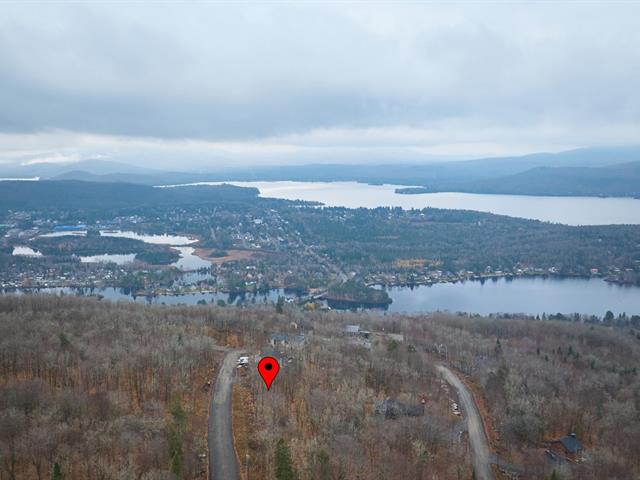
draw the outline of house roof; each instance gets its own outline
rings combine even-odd
[[[560,441],[565,449],[567,451],[571,453],[576,453],[583,448],[582,444],[578,441],[575,435],[568,435],[560,439]]]
[[[358,325],[347,325],[345,329],[347,333],[359,333],[360,329],[360,326]]]

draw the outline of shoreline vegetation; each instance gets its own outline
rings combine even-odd
[[[396,188],[393,193],[404,195],[424,194],[427,193],[437,193],[437,191],[431,188],[425,187],[405,187],[401,188]]]
[[[530,193],[524,192],[504,193],[506,192],[488,192],[471,190],[467,190],[463,188],[433,188],[425,186],[416,187],[411,186],[394,189],[394,193],[401,195],[412,195],[442,193],[462,193],[484,195],[524,196],[529,197],[583,197],[606,198],[627,198],[640,199],[640,196],[635,193],[619,194],[596,194],[596,193],[581,195],[577,195],[573,192]]]
[[[349,306],[359,307],[359,306],[372,308],[379,307],[386,307],[393,302],[386,291],[377,289],[354,280],[349,280],[341,284],[330,286],[324,297],[332,308],[351,307]]]
[[[606,282],[622,286],[635,286],[635,284],[629,284],[601,275],[573,275],[554,273],[523,273],[519,274],[507,273],[493,273],[476,275],[465,277],[448,277],[434,280],[407,282],[391,282],[387,283],[373,282],[365,282],[361,284],[367,289],[367,293],[354,295],[342,294],[335,291],[331,294],[331,288],[322,294],[312,294],[312,292],[301,292],[294,288],[287,288],[284,284],[278,283],[267,289],[251,288],[246,288],[242,290],[232,289],[225,286],[216,286],[205,280],[195,284],[185,285],[174,287],[160,287],[156,289],[131,291],[130,296],[135,297],[169,297],[196,294],[214,294],[218,293],[239,295],[264,293],[274,290],[281,289],[294,295],[302,301],[314,299],[322,299],[333,302],[337,305],[341,303],[347,308],[360,305],[369,308],[383,308],[392,303],[390,298],[386,301],[384,297],[367,297],[368,291],[381,292],[387,295],[386,288],[409,288],[442,284],[452,284],[468,282],[479,282],[496,281],[501,279],[514,280],[519,278],[594,279],[599,278]],[[9,288],[3,288],[0,292],[4,294],[19,291],[36,292],[51,288],[90,289],[115,288],[113,289],[132,290],[117,284],[95,283],[90,284],[76,283],[66,283],[54,285],[34,285]],[[202,269],[179,272],[183,275],[201,271]]]
[[[72,235],[55,237],[47,237],[39,236],[32,239],[26,245],[44,255],[56,257],[73,257],[103,255],[135,254],[135,260],[151,265],[162,266],[176,262],[180,257],[179,252],[167,245],[155,244],[136,239],[111,236],[105,236],[93,231],[85,236],[76,236]]]
[[[135,258],[136,260],[152,265],[169,265],[176,262],[181,258],[179,252],[174,249],[168,249],[168,250],[145,252],[138,253]]]

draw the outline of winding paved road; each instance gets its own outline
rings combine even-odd
[[[478,480],[496,480],[491,467],[491,462],[492,458],[481,418],[473,397],[471,393],[460,379],[448,368],[439,364],[437,368],[443,375],[444,379],[457,390],[460,402],[466,415],[467,424],[472,455],[472,462]]]
[[[232,385],[234,372],[239,355],[238,351],[230,351],[225,357],[216,381],[210,406],[208,430],[209,462],[209,480],[239,480],[239,470],[235,453],[232,429],[231,409]]]

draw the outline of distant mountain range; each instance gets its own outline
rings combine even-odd
[[[140,167],[123,163],[97,159],[90,159],[79,162],[69,163],[42,163],[22,165],[12,165],[6,166],[0,165],[0,174],[4,177],[40,177],[44,179],[51,179],[55,177],[71,171],[81,171],[95,175],[107,175],[115,173],[149,175],[163,173],[162,171]]]
[[[215,181],[354,181],[376,184],[386,183],[424,187],[425,191],[453,191],[481,193],[541,195],[640,196],[640,146],[578,149],[554,154],[544,153],[515,157],[488,158],[473,160],[417,164],[407,163],[368,165],[334,164],[230,168],[200,172],[171,172],[141,168],[121,163],[99,160],[92,160],[71,164],[43,164],[0,169],[0,177],[34,177],[56,180],[79,180],[97,182],[118,182],[154,185]]]

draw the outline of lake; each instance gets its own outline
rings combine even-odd
[[[192,247],[185,246],[181,247],[172,247],[180,252],[180,256],[179,260],[171,265],[183,271],[192,271],[211,267],[212,263],[213,262],[202,259],[195,254],[195,249]]]
[[[386,290],[393,301],[387,311],[398,313],[411,313],[437,311],[466,312],[486,315],[492,313],[523,313],[531,315],[558,313],[568,314],[572,313],[591,314],[602,316],[608,309],[616,313],[640,314],[640,288],[633,286],[623,286],[606,282],[600,278],[586,278],[529,277],[512,279],[500,278],[493,280],[435,284],[431,286],[401,287],[391,287]]]
[[[353,208],[400,207],[405,209],[429,207],[447,209],[465,209],[523,218],[573,225],[640,224],[640,200],[631,198],[562,197],[475,194],[450,192],[408,195],[396,194],[394,189],[407,187],[395,185],[371,185],[354,182],[306,182],[276,181],[274,182],[225,182],[233,185],[258,188],[262,197],[295,200],[318,201],[327,206],[332,206]],[[199,184],[219,184],[221,182],[204,182]]]
[[[35,293],[59,295],[81,295],[85,296],[98,295],[113,301],[133,301],[139,303],[175,305],[181,304],[194,305],[203,300],[210,304],[217,303],[220,299],[229,304],[237,304],[243,301],[250,304],[261,303],[275,303],[280,295],[286,298],[294,298],[282,289],[275,289],[262,293],[246,293],[232,294],[219,292],[213,293],[190,293],[179,295],[171,295],[150,297],[142,296],[134,296],[124,289],[111,287],[101,288],[84,288],[57,287],[53,288],[7,290],[1,292],[5,294],[14,293],[20,295]]]
[[[171,234],[142,234],[131,231],[111,230],[100,230],[100,235],[107,237],[128,238],[142,241],[146,243],[171,246],[180,253],[180,259],[170,265],[184,271],[191,271],[210,267],[212,262],[199,258],[195,253],[195,249],[186,245],[196,243],[198,239],[186,236]],[[103,255],[83,256],[79,257],[82,263],[114,263],[121,265],[134,262],[136,254],[101,254]],[[87,230],[68,230],[59,232],[53,232],[40,235],[44,237],[81,236],[86,236]],[[28,247],[15,247],[12,255],[37,256],[41,254]]]
[[[22,246],[15,246],[13,248],[12,255],[15,256],[40,257],[41,255],[42,257],[42,253],[31,248],[32,247]]]
[[[123,265],[134,262],[136,254],[102,254],[104,255],[80,256],[79,258],[82,263],[114,263],[119,265]]]
[[[131,231],[109,230],[101,230],[100,232],[101,236],[110,237],[126,238],[138,240],[151,244],[178,246],[188,245],[199,241],[195,238],[180,235],[170,234],[141,234]]]
[[[617,314],[624,312],[628,315],[640,314],[640,291],[638,287],[610,284],[599,278],[584,279],[576,278],[537,277],[533,278],[519,278],[511,280],[503,278],[492,280],[436,284],[431,286],[401,287],[391,287],[386,289],[393,301],[386,312],[393,313],[419,314],[437,311],[464,312],[486,315],[493,313],[524,313],[530,315],[558,313],[568,314],[575,313],[602,316],[608,309]],[[139,303],[168,304],[197,304],[200,299],[212,304],[221,299],[228,303],[237,303],[239,298],[249,303],[276,303],[278,296],[296,297],[279,288],[262,294],[231,295],[224,293],[192,293],[174,296],[134,297],[120,289],[113,288],[93,289],[49,288],[38,290],[42,293],[98,294],[112,300],[134,300]],[[203,280],[211,276],[193,273],[193,280]],[[379,313],[385,313],[379,310],[373,311]]]

